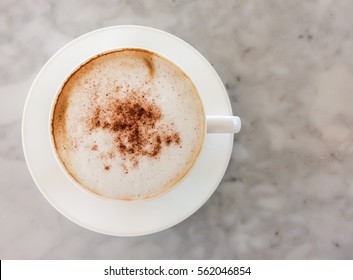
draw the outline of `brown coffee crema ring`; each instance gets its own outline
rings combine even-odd
[[[172,187],[186,175],[193,165],[200,151],[204,139],[205,125],[203,107],[195,87],[189,77],[173,63],[155,53],[143,49],[127,48],[99,54],[87,61],[71,74],[63,85],[55,103],[51,125],[54,143],[58,157],[71,177],[82,186],[96,195],[115,199],[132,200],[149,198],[164,192]]]

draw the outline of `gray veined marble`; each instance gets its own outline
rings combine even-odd
[[[340,259],[353,259],[353,16],[353,2],[341,0],[285,1],[276,0],[218,1],[89,1],[0,0],[0,259],[141,259]],[[159,28],[177,35],[198,49],[213,65],[226,85],[234,110],[243,120],[242,132],[236,136],[233,155],[224,179],[211,199],[194,215],[177,226],[159,233],[142,237],[120,238],[101,235],[79,227],[54,210],[37,189],[27,170],[21,146],[20,124],[25,97],[36,74],[52,54],[75,37],[97,28],[120,24],[138,24]]]

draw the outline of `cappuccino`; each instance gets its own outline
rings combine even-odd
[[[168,60],[152,52],[140,49],[123,49],[102,54],[88,61],[78,69],[67,79],[56,100],[51,123],[53,141],[57,155],[69,175],[82,187],[102,197],[123,200],[137,200],[153,197],[172,188],[188,173],[197,158],[204,140],[205,130],[205,118],[202,104],[196,88],[188,76],[177,66]]]

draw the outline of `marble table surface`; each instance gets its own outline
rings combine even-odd
[[[270,0],[228,1],[224,0],[206,1],[115,1],[90,1],[0,0],[0,259],[353,259],[353,251],[353,1],[334,0],[290,1]],[[57,50],[75,37],[98,28],[121,24],[135,24],[155,27],[179,36],[197,49],[211,62],[225,84],[234,110],[243,120],[242,132],[236,136],[230,165],[218,189],[205,205],[187,220],[167,230],[151,235],[127,238],[107,236],[86,230],[68,220],[54,209],[39,192],[28,171],[21,146],[21,117],[25,100],[30,86],[41,67]]]

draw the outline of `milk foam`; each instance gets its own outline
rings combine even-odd
[[[52,125],[53,136],[58,156],[72,177],[81,185],[93,192],[106,198],[132,200],[152,197],[171,188],[190,170],[200,151],[205,133],[203,108],[197,92],[192,82],[176,65],[153,53],[136,49],[127,49],[102,55],[91,60],[76,71],[65,84],[56,102]]]

